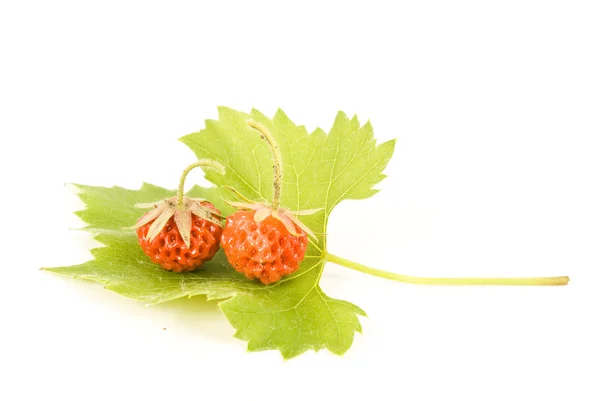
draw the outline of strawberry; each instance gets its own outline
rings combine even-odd
[[[154,263],[160,264],[162,268],[176,272],[191,272],[213,257],[218,250],[222,229],[220,222],[214,218],[198,217],[205,214],[221,214],[211,203],[188,198],[183,201],[187,205],[185,210],[176,210],[176,201],[172,198],[164,201],[140,219],[137,230],[138,240],[145,254],[149,256]],[[190,209],[191,204],[195,205]]]
[[[238,271],[245,274],[249,279],[258,279],[265,284],[270,284],[279,280],[284,276],[296,271],[304,257],[308,241],[307,236],[298,226],[294,226],[295,235],[291,233],[286,227],[282,221],[270,215],[263,220],[257,222],[256,211],[238,211],[227,218],[226,225],[221,238],[221,245],[231,265]]]
[[[138,204],[136,207],[153,209],[140,218],[135,227],[140,245],[145,254],[149,256],[153,262],[158,264],[164,269],[176,272],[191,272],[213,257],[219,249],[219,243],[222,232],[220,211],[211,204],[203,199],[196,199],[183,196],[183,189],[185,178],[192,169],[199,166],[211,167],[223,173],[224,169],[220,164],[207,160],[200,160],[184,170],[177,195],[156,203]]]
[[[230,264],[239,272],[244,274],[250,279],[258,279],[264,284],[270,284],[278,281],[283,277],[297,271],[306,251],[308,240],[308,235],[315,236],[296,216],[316,213],[319,209],[292,212],[279,206],[282,180],[282,163],[277,144],[272,136],[263,125],[253,122],[248,122],[250,126],[261,132],[262,136],[269,144],[273,155],[274,165],[274,195],[272,205],[264,203],[252,203],[234,190],[236,194],[247,202],[228,202],[233,206],[242,209],[227,217],[226,224],[221,237],[221,245]]]

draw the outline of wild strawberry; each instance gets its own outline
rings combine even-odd
[[[141,208],[155,208],[143,216],[134,227],[137,233],[139,242],[142,249],[151,259],[155,263],[159,264],[162,268],[176,272],[187,272],[192,271],[213,257],[219,249],[219,243],[222,232],[220,211],[210,203],[202,199],[196,199],[183,196],[183,189],[185,178],[192,169],[199,166],[211,167],[223,173],[225,168],[216,162],[205,160],[201,160],[185,169],[182,175],[177,196],[155,203],[135,205]]]
[[[270,145],[274,161],[274,197],[272,205],[251,202],[244,198],[246,202],[228,202],[233,206],[243,210],[237,211],[228,217],[221,238],[221,245],[230,264],[238,271],[244,274],[250,279],[258,279],[265,284],[271,284],[296,271],[304,258],[308,240],[307,234],[314,236],[310,229],[297,219],[296,215],[306,215],[314,213],[320,209],[293,212],[287,209],[279,207],[282,176],[282,163],[277,144],[271,134],[260,124],[253,122],[248,122],[250,126],[261,132],[262,136]]]

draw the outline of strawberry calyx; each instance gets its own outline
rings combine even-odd
[[[190,239],[192,227],[192,214],[222,227],[221,215],[214,210],[202,204],[202,202],[206,202],[204,199],[184,197],[182,199],[182,206],[178,206],[178,197],[176,196],[154,203],[144,203],[136,204],[135,207],[140,208],[154,208],[140,219],[138,223],[132,228],[137,229],[153,221],[146,235],[146,240],[153,241],[173,216],[175,224],[186,246],[190,248]]]
[[[180,179],[177,195],[154,203],[139,203],[134,206],[138,208],[155,208],[144,215],[133,228],[137,229],[151,222],[152,223],[148,230],[145,238],[150,241],[154,240],[166,225],[172,216],[186,247],[190,248],[190,239],[192,228],[192,214],[222,227],[223,225],[221,219],[225,217],[220,215],[217,211],[205,205],[209,201],[199,198],[192,198],[184,196],[184,186],[186,177],[191,170],[197,167],[205,167],[216,171],[221,174],[225,174],[225,167],[218,162],[206,159],[201,159],[185,168]]]
[[[309,228],[296,217],[299,215],[311,215],[323,209],[314,209],[298,211],[292,211],[283,207],[274,208],[270,205],[262,203],[235,202],[227,201],[228,204],[239,209],[254,211],[254,219],[256,223],[260,223],[268,217],[271,216],[280,221],[285,227],[290,234],[296,237],[301,236],[303,233],[296,230],[296,226],[298,227],[307,234],[316,239],[317,239],[315,235],[310,228]]]

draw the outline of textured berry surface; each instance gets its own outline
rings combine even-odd
[[[304,257],[308,240],[306,234],[296,227],[298,232],[303,232],[299,237],[291,235],[280,220],[270,216],[258,223],[254,219],[254,211],[238,211],[228,217],[221,239],[221,245],[229,262],[237,271],[242,273],[251,279],[258,279],[265,284],[270,284],[279,280],[284,276],[296,271]]]
[[[194,270],[213,257],[219,249],[219,242],[223,230],[219,225],[212,223],[192,214],[190,242],[189,249],[185,244],[172,216],[159,234],[151,241],[146,239],[149,228],[154,220],[137,229],[138,240],[145,254],[149,256],[153,262],[159,264],[162,268],[175,272],[188,272]],[[203,201],[203,205],[220,213],[213,205]]]

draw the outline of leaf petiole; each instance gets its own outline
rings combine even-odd
[[[568,276],[548,277],[518,278],[439,278],[419,277],[403,275],[373,268],[361,264],[329,253],[325,253],[325,260],[348,268],[379,277],[406,283],[429,285],[507,285],[530,286],[550,286],[567,285],[570,280]]]

